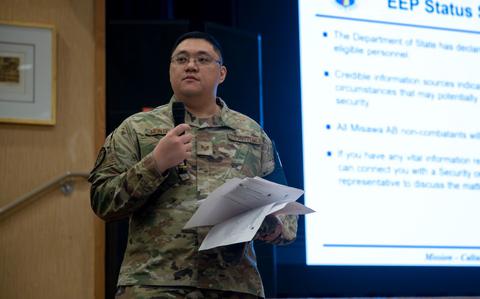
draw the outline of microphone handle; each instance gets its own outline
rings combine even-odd
[[[173,102],[172,105],[172,113],[175,127],[185,122],[185,107],[183,102]],[[187,166],[187,162],[185,159],[182,163],[177,166],[177,172],[181,180],[184,181],[189,179],[188,171]],[[184,134],[184,132],[180,135],[180,136]]]

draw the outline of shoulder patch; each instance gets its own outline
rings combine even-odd
[[[88,180],[90,182],[92,182],[94,177],[94,173],[103,162],[105,159],[106,155],[106,151],[105,147],[102,147],[97,157],[94,167],[90,172],[90,174]]]

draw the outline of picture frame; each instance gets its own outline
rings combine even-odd
[[[55,125],[56,121],[56,31],[54,26],[0,21],[0,123],[7,123],[41,125]]]

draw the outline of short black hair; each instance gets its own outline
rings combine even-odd
[[[221,46],[219,42],[211,35],[205,32],[195,31],[191,31],[193,32],[188,32],[180,36],[175,42],[172,48],[171,53],[172,54],[180,43],[185,40],[188,39],[202,39],[206,41],[211,44],[216,53],[220,55],[220,60],[223,65],[223,54]]]

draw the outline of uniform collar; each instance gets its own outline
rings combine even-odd
[[[235,129],[229,121],[228,121],[230,117],[231,111],[223,100],[219,97],[216,97],[216,103],[220,106],[221,110],[211,117],[207,118],[198,118],[191,114],[190,112],[186,111],[185,116],[185,122],[191,126],[200,128],[211,127],[229,127]],[[172,108],[173,102],[179,101],[173,95],[168,105],[169,113],[173,120]]]

